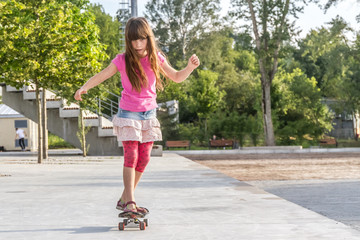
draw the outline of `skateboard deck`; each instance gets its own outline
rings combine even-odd
[[[125,213],[123,212],[119,214],[119,218],[122,218],[122,220],[118,225],[119,230],[121,231],[125,230],[125,227],[129,225],[134,225],[139,227],[141,231],[142,230],[145,230],[149,223],[149,220],[143,215],[138,216],[133,214],[134,213]]]

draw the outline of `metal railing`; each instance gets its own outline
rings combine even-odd
[[[96,112],[96,114],[103,116],[110,120],[112,120],[112,116],[116,114],[117,114],[118,108],[118,104],[120,97],[120,96],[116,94],[109,91],[107,91],[108,94],[117,98],[117,100],[116,102],[113,100],[107,97],[97,98],[98,104],[98,109],[94,112]]]

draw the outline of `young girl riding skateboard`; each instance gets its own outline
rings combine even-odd
[[[125,31],[125,41],[126,47],[125,52],[116,56],[112,61],[109,66],[88,80],[75,94],[74,98],[81,101],[81,95],[86,94],[88,90],[96,86],[112,76],[118,71],[121,73],[122,92],[117,115],[113,117],[114,133],[117,137],[118,141],[122,141],[124,152],[124,158],[123,177],[124,189],[118,202],[116,208],[137,217],[141,217],[149,213],[148,209],[136,205],[135,200],[134,191],[141,178],[144,171],[150,159],[150,154],[154,141],[162,141],[162,136],[160,128],[160,124],[156,117],[156,109],[158,106],[156,100],[156,90],[163,90],[163,83],[159,74],[177,83],[184,81],[200,63],[198,57],[194,54],[189,58],[187,66],[183,69],[178,71],[171,67],[164,56],[158,48],[155,42],[155,38],[152,30],[146,19],[142,17],[136,17],[128,20]]]

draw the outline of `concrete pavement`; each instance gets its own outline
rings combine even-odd
[[[318,213],[334,220],[339,221],[360,231],[360,183],[360,179],[348,179],[326,180],[297,180],[275,181],[253,181],[247,182],[264,190],[292,202]]]
[[[79,156],[58,156],[41,165],[36,164],[36,157],[0,156],[0,209],[0,239],[87,239],[147,239],[249,239],[254,240],[285,239],[313,240],[330,239],[360,239],[360,232],[347,226],[252,186],[229,177],[175,154],[167,153],[162,157],[153,157],[136,191],[137,203],[150,209],[149,226],[145,231],[131,229],[121,232],[117,229],[118,220],[115,205],[122,189],[122,157],[89,157],[85,159]]]

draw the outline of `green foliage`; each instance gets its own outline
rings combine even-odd
[[[51,133],[49,133],[48,138],[48,145],[49,149],[59,149],[72,148],[76,148],[61,138]]]
[[[338,145],[339,148],[348,147],[353,147],[360,148],[360,142],[358,139],[357,141],[353,139],[337,139]]]
[[[190,140],[192,144],[196,145],[200,145],[204,143],[204,131],[201,129],[200,124],[190,123],[187,123],[183,124],[179,124],[178,128],[178,132],[179,140]]]
[[[341,89],[341,94],[340,99],[342,104],[341,109],[346,111],[350,113],[360,113],[360,34],[357,35],[355,42],[351,50],[349,58],[349,65],[347,73],[346,71],[347,76]]]
[[[209,133],[210,132],[218,138],[230,139],[234,139],[238,141],[241,147],[244,146],[244,142],[247,135],[252,139],[253,144],[255,147],[258,143],[258,137],[263,133],[261,115],[256,114],[256,115],[239,114],[239,113],[235,111],[229,112],[225,112],[220,110],[215,113],[211,117],[208,122]]]
[[[299,52],[295,55],[297,60],[300,61],[302,68],[309,77],[316,77],[318,84],[322,91],[322,95],[326,97],[338,98],[341,91],[339,91],[342,87],[347,76],[346,76],[349,67],[348,60],[350,49],[345,34],[349,29],[347,25],[342,18],[338,17],[329,23],[330,27],[328,28],[322,27],[317,30],[313,30],[299,43],[300,47]]]
[[[109,14],[106,14],[103,7],[99,4],[90,4],[89,11],[93,13],[95,17],[95,24],[100,28],[99,37],[99,41],[106,46],[106,50],[107,58],[102,61],[102,69],[108,66],[111,62],[111,60],[115,58],[117,54],[119,54],[121,50],[120,47],[120,40],[122,37],[119,30],[121,28],[121,24],[117,20],[112,18]],[[105,82],[104,81],[103,85],[105,89],[111,89],[111,92],[116,93],[114,94],[120,95],[120,86],[121,88],[120,79],[120,74],[119,72],[113,76]],[[111,97],[113,96],[106,96],[114,101],[118,100]]]
[[[219,0],[172,0],[168,1],[156,0],[151,0],[146,5],[146,13],[145,17],[152,23],[154,24],[154,35],[158,38],[163,50],[167,53],[171,63],[178,68],[183,67],[184,61],[194,53],[189,52],[189,47],[196,38],[208,31],[210,31],[217,25],[219,8]],[[195,21],[194,16],[198,16]]]
[[[251,31],[237,32],[229,27],[221,27],[218,20],[219,0],[187,1],[173,0],[169,1],[153,0],[146,5],[148,19],[153,24],[156,38],[176,69],[180,69],[186,65],[187,59],[191,54],[196,53],[200,57],[202,70],[195,71],[185,82],[178,84],[170,81],[163,92],[158,92],[158,103],[174,99],[179,100],[180,112],[180,123],[174,123],[168,115],[159,113],[164,139],[175,140],[191,140],[194,145],[206,145],[209,136],[216,135],[221,138],[237,139],[242,146],[251,139],[253,145],[257,146],[264,132],[261,111],[262,90],[259,59],[263,59],[265,64],[265,74],[269,79],[274,72],[274,61],[275,51],[279,50],[278,58],[281,69],[274,80],[272,88],[272,104],[273,116],[278,142],[282,144],[311,144],[311,138],[315,139],[331,128],[331,117],[328,110],[321,102],[321,97],[333,97],[341,103],[336,109],[353,113],[360,110],[360,36],[353,44],[348,41],[345,34],[349,29],[341,18],[336,18],[328,26],[311,31],[305,39],[300,40],[299,47],[292,46],[290,41],[284,45],[285,40],[290,40],[293,35],[293,25],[286,14],[284,27],[279,28],[281,12],[284,6],[284,2],[275,2],[253,1],[258,18],[261,49],[254,49]],[[72,101],[76,89],[96,73],[109,64],[120,50],[118,42],[121,37],[119,31],[120,24],[105,13],[101,5],[90,5],[88,0],[65,0],[55,1],[9,0],[0,2],[0,76],[7,84],[17,87],[32,83],[35,78],[43,87],[55,90],[60,95]],[[85,98],[85,104],[92,104],[96,96],[106,96],[105,89],[120,94],[119,73],[100,86],[91,90]],[[247,0],[232,1],[237,10],[237,17],[249,20]],[[290,3],[289,14],[295,14],[301,11],[301,6],[296,6],[295,2]],[[282,42],[278,47],[277,41]],[[200,16],[194,20],[194,16]]]
[[[188,102],[190,111],[196,113],[199,118],[208,118],[217,108],[223,104],[222,100],[226,92],[220,90],[216,85],[218,78],[218,74],[214,72],[207,70],[198,70],[198,77],[190,76],[189,79],[188,87],[187,91],[189,95],[189,100]]]
[[[1,73],[6,84],[17,87],[30,84],[35,81],[43,88],[55,90],[57,94],[72,102],[75,90],[81,86],[88,78],[101,69],[101,61],[105,58],[104,47],[98,40],[99,29],[94,24],[94,16],[90,12],[78,7],[84,5],[87,1],[74,1],[76,5],[68,1],[60,1],[50,0],[41,2],[26,0],[20,1],[10,0],[4,3],[0,3],[0,63]],[[98,94],[98,90],[91,90],[85,98],[85,104],[92,105],[94,97]]]
[[[168,115],[168,109],[162,107],[157,115],[161,125],[163,140],[162,142],[164,145],[167,140],[190,140],[191,144],[199,145],[204,144],[204,130],[198,122],[192,123],[181,123],[177,122],[173,115]]]
[[[255,50],[259,64],[259,71],[261,75],[262,99],[261,98],[264,123],[265,143],[266,141],[266,145],[271,146],[275,145],[275,140],[274,129],[272,119],[271,104],[271,88],[272,82],[278,69],[278,61],[282,54],[282,46],[284,42],[290,40],[292,35],[294,34],[294,22],[290,18],[291,15],[297,18],[297,14],[303,10],[302,4],[307,4],[307,1],[303,1],[301,5],[296,1],[265,1],[257,0],[251,1],[237,0],[233,0],[234,11],[229,14],[243,20],[251,22],[252,23],[244,27],[253,31],[253,38],[256,46]]]
[[[215,71],[216,67],[224,62],[228,60],[233,59],[234,53],[232,52],[232,48],[233,40],[230,36],[232,30],[228,28],[226,28],[219,30],[215,30],[207,32],[201,35],[197,38],[193,40],[190,46],[189,46],[192,50],[201,60],[201,68]]]
[[[315,78],[308,78],[300,69],[296,69],[290,73],[280,70],[274,80],[273,87],[273,94],[275,97],[273,100],[274,113],[276,114],[277,128],[276,132],[278,137],[278,141],[282,144],[301,144],[308,138],[314,138],[316,139],[332,128],[331,124],[330,124],[332,116],[327,108],[321,101],[321,93],[317,85]],[[294,141],[290,139],[297,139]]]
[[[158,111],[157,112],[157,117],[159,121],[161,124],[161,128],[163,143],[164,143],[168,140],[179,140],[177,139],[173,139],[178,137],[178,125],[174,120],[174,116],[169,115],[168,108],[164,107],[163,107]]]
[[[116,56],[120,51],[120,40],[122,37],[119,30],[122,25],[108,14],[106,14],[104,8],[99,4],[90,4],[88,10],[94,14],[95,18],[95,24],[99,27],[100,31],[99,34],[99,38],[100,42],[106,45],[106,54],[109,56],[106,60],[108,65],[112,59],[116,57]]]
[[[259,139],[260,137],[263,133],[262,118],[261,114],[257,113],[257,114],[253,116],[254,115],[247,116],[246,123],[246,128],[254,146],[257,146],[259,143]]]
[[[330,107],[338,114],[345,112],[352,114],[358,112],[360,108],[360,103],[359,98],[360,94],[359,81],[360,76],[359,45],[359,36],[352,45],[345,35],[351,30],[341,17],[337,17],[330,22],[328,28],[322,27],[309,33],[305,39],[300,42],[300,47],[299,51],[295,51],[294,57],[300,64],[308,76],[314,76],[318,81],[318,85],[321,89],[322,96],[333,99],[334,104]]]
[[[167,81],[166,85],[163,91],[156,93],[158,94],[157,99],[157,101],[161,103],[164,102],[174,100],[178,100],[179,102],[180,122],[186,121],[190,121],[196,117],[196,114],[190,113],[187,102],[188,100],[188,96],[185,89],[188,80],[186,80],[186,82],[179,84],[170,80],[168,81]]]
[[[234,68],[234,65],[229,63],[224,63],[222,67],[223,68],[219,67],[219,71],[223,73],[219,77],[218,83],[219,87],[222,91],[227,92],[224,98],[225,104],[225,108],[229,111],[236,111],[240,113],[254,114],[259,111],[261,111],[260,101],[261,97],[261,88],[259,76],[254,74],[249,71],[239,71]]]

